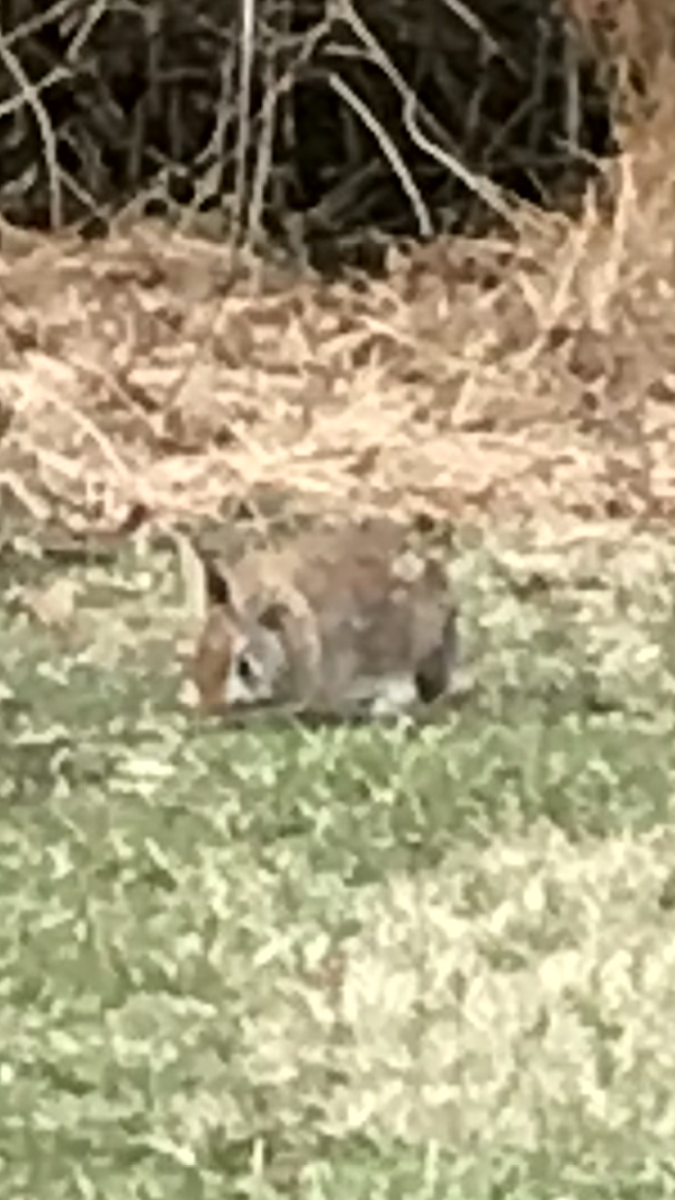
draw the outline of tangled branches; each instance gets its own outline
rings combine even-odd
[[[218,234],[253,243],[270,233],[318,246],[368,228],[421,237],[490,218],[510,220],[512,192],[546,205],[589,170],[589,153],[605,148],[608,108],[575,25],[554,0],[295,0],[228,0],[56,0],[47,10],[35,0],[4,0],[0,20],[0,211],[11,220],[51,227],[108,214],[138,197],[186,213],[211,213]]]

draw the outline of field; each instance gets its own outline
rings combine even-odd
[[[673,201],[671,88],[664,90],[664,120],[637,129],[576,218],[521,209],[516,227],[479,242],[458,238],[391,254],[381,278],[326,281],[289,265],[237,260],[191,231],[129,220],[101,243],[17,233],[0,222],[0,506],[0,1200],[230,1200],[657,1200],[675,1196],[675,534],[675,383]],[[172,538],[174,530],[293,522],[339,510],[425,515],[448,543],[461,609],[463,702],[441,724],[309,729],[289,723],[235,730],[197,716],[182,703],[183,665],[195,624],[195,583]],[[108,562],[55,563],[34,550],[64,536],[113,546]],[[139,505],[150,517],[136,538],[116,536]]]
[[[441,726],[232,731],[198,720],[180,705],[181,648],[186,625],[184,588],[172,552],[129,550],[115,566],[80,565],[51,577],[28,556],[11,561],[0,619],[2,804],[0,864],[0,1197],[143,1197],[462,1198],[663,1197],[675,1195],[672,1025],[675,1013],[674,854],[675,540],[611,526],[571,526],[546,537],[539,526],[497,535],[466,528],[454,557],[454,571],[464,611],[465,675],[476,685],[468,701]]]

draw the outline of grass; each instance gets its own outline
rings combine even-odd
[[[522,533],[465,540],[455,569],[465,614],[466,668],[479,682],[474,698],[444,726],[227,732],[184,711],[179,702],[184,612],[170,557],[71,571],[77,606],[65,622],[37,621],[29,607],[47,583],[29,562],[5,581],[0,646],[4,667],[0,698],[0,1197],[229,1198],[472,1200],[675,1196],[675,1103],[673,1096],[675,989],[675,627],[672,610],[675,543],[645,536],[580,536],[565,545]]]

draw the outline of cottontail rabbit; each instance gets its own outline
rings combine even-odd
[[[194,658],[193,677],[202,707],[208,711],[288,702],[306,711],[343,712],[360,709],[388,712],[439,699],[449,691],[456,652],[456,611],[445,569],[429,555],[420,555],[406,547],[405,535],[391,522],[383,521],[299,536],[285,548],[246,552],[223,572],[213,559],[204,558],[209,609]]]

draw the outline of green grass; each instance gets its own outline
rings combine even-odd
[[[180,706],[180,645],[187,626],[171,558],[73,571],[77,612],[59,628],[34,620],[27,607],[28,572],[5,578],[0,644],[0,1199],[293,1197],[302,1200],[564,1200],[675,1197],[675,699],[674,545],[649,539],[586,539],[570,546],[504,536],[466,544],[455,568],[463,604],[467,668],[478,684],[474,697],[443,726],[224,731]]]

